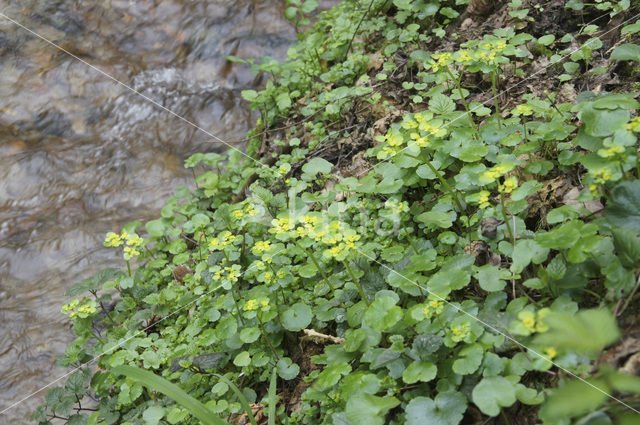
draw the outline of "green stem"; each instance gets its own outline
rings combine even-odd
[[[355,286],[356,286],[362,298],[368,306],[370,303],[364,292],[364,291],[359,281],[346,261],[342,261]]]
[[[236,295],[232,288],[231,294],[232,292],[232,296],[235,305],[239,320],[242,326],[244,327],[244,323],[242,317],[241,311],[238,302],[238,298],[237,300]],[[239,290],[236,288],[238,287],[233,287],[238,291],[238,295],[240,298]]]
[[[514,233],[508,218],[504,201],[504,195],[501,191],[500,194],[500,199],[502,214],[504,220],[511,240],[515,245],[515,240]]]
[[[491,71],[492,88],[493,92],[496,115],[497,120],[499,129],[503,128],[502,127],[501,122],[501,113],[499,105],[497,90],[496,79],[496,73],[493,71]]]
[[[445,189],[452,197],[457,207],[461,213],[464,211],[462,204],[457,195],[451,187],[446,181],[443,176],[432,164],[430,157],[425,163],[437,177]]]
[[[126,263],[128,272],[128,276],[131,277],[132,277],[131,269],[130,264],[130,260],[126,260]]]
[[[281,360],[280,359],[277,353],[268,336],[268,334],[265,329],[262,321],[260,318],[259,314],[257,314],[256,317],[259,323],[259,324],[261,331],[263,337],[269,346],[277,361]]]
[[[312,261],[322,276],[325,282],[332,291],[334,290],[333,286],[332,286],[323,270],[320,266],[314,255],[303,247],[294,239],[293,241],[295,245],[305,253]]]
[[[476,139],[480,139],[479,133],[475,122],[472,115],[465,98],[463,94],[462,88],[460,84],[460,81],[456,78],[447,66],[445,69],[455,84],[460,96],[460,98],[467,113],[469,119],[472,125]]]

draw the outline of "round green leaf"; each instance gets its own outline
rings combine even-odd
[[[307,327],[311,322],[313,315],[310,307],[305,304],[300,303],[296,303],[288,309],[282,314],[282,322],[285,328],[290,331],[299,331]]]
[[[251,363],[251,359],[250,355],[248,351],[243,351],[236,356],[233,361],[234,365],[241,367],[247,366]]]
[[[500,376],[495,377],[485,378],[476,385],[472,392],[472,397],[473,401],[482,412],[490,416],[497,416],[500,412],[500,407],[510,407],[516,400],[516,390],[514,384],[505,378]]]
[[[452,391],[439,393],[434,400],[424,397],[417,397],[411,400],[407,406],[406,411],[406,425],[457,425],[462,420],[463,415],[467,408],[467,401],[464,395],[458,392]]]
[[[374,330],[382,331],[392,328],[402,317],[403,313],[401,308],[395,305],[396,304],[396,300],[388,296],[382,296],[384,297],[377,298],[367,309],[365,313],[365,321]]]
[[[251,343],[257,340],[260,336],[260,332],[259,328],[253,327],[249,327],[251,328],[245,328],[241,330],[239,336],[241,341],[245,343]]]
[[[431,362],[422,360],[420,361],[415,361],[408,366],[404,371],[402,375],[403,381],[408,384],[412,384],[419,381],[424,382],[428,382],[432,380],[436,377],[437,371],[437,367]]]

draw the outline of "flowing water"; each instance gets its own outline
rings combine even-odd
[[[181,164],[192,153],[224,150],[224,146],[109,79],[0,16],[0,411],[66,372],[54,362],[72,339],[71,327],[59,308],[70,299],[64,296],[65,289],[103,267],[124,265],[114,250],[101,247],[105,232],[118,230],[126,221],[156,219],[165,199],[179,186],[192,184],[192,179]],[[230,0],[0,0],[0,11],[224,140],[241,140],[255,117],[240,99],[240,90],[261,84],[245,66],[226,61],[222,55],[253,57],[264,55],[282,58],[295,36],[294,28],[283,18],[284,1]],[[43,400],[44,391],[0,415],[0,424],[25,424],[30,411]]]

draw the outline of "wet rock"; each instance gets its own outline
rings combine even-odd
[[[72,125],[71,121],[62,113],[55,109],[40,112],[35,120],[34,126],[36,130],[45,135],[60,137],[69,136],[73,134]]]

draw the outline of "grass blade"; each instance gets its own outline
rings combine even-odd
[[[219,378],[231,388],[238,397],[241,404],[243,408],[247,414],[250,421],[252,425],[257,425],[250,406],[248,401],[244,395],[236,385],[229,380],[223,376],[219,374],[214,374]]]
[[[268,410],[268,425],[276,425],[276,407],[278,399],[276,394],[277,388],[277,371],[274,367],[272,374],[269,387],[268,394],[269,409]]]
[[[125,365],[121,365],[112,369],[111,372],[118,375],[123,375],[141,383],[150,389],[160,392],[173,400],[189,411],[193,415],[205,425],[231,425],[219,417],[209,410],[206,406],[177,386],[164,378],[146,370],[137,367]]]

